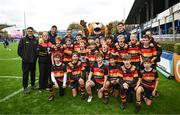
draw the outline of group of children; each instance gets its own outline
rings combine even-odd
[[[125,41],[125,36],[121,35],[117,36],[118,42],[114,43],[111,36],[107,37],[91,38],[85,39],[81,34],[77,34],[74,41],[67,37],[64,44],[61,43],[62,40],[60,36],[57,36],[55,40],[56,44],[54,45],[49,42],[46,36],[47,34],[45,31],[42,36],[42,40],[39,44],[39,54],[43,61],[46,65],[41,65],[40,74],[51,76],[50,80],[45,82],[49,82],[50,91],[50,95],[48,99],[50,101],[54,100],[55,96],[55,89],[59,87],[59,95],[62,96],[65,94],[65,88],[70,87],[72,90],[72,94],[75,98],[80,91],[81,99],[86,99],[86,95],[88,97],[87,102],[91,102],[93,98],[93,86],[97,93],[98,97],[102,99],[106,105],[109,101],[109,95],[120,96],[121,102],[121,108],[124,109],[126,108],[126,98],[129,102],[133,102],[133,98],[136,98],[136,112],[140,112],[141,102],[143,98],[147,105],[151,105],[153,97],[157,95],[158,77],[156,69],[156,62],[159,61],[160,52],[160,48],[158,44],[153,39],[149,30],[143,37],[141,41],[138,41],[136,34],[132,33],[130,37],[130,40],[127,44]],[[50,65],[52,63],[51,72],[48,72],[49,68],[44,66]],[[47,60],[51,57],[51,63]]]

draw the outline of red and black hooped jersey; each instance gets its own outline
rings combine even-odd
[[[155,86],[155,81],[159,79],[158,76],[157,71],[154,69],[153,69],[150,71],[141,70],[139,79],[143,82],[141,82],[145,87],[152,88],[152,90]]]
[[[102,64],[99,68],[97,63],[96,62],[92,68],[91,69],[92,74],[93,72],[93,77],[92,77],[97,83],[102,84],[104,83],[104,76],[107,75],[108,75],[108,71],[104,64]]]
[[[64,73],[66,72],[66,68],[65,64],[62,63],[60,66],[55,66],[57,65],[52,66],[52,70],[51,70],[54,74],[55,79],[59,81],[63,82]]]
[[[110,44],[112,45],[108,45],[109,49],[109,51],[110,51],[114,50],[115,46],[114,48],[114,44]]]
[[[114,46],[112,46],[110,52],[111,50],[111,53],[114,58],[115,62],[118,62],[119,56],[112,54],[115,53],[116,53],[116,47]]]
[[[97,50],[93,49],[95,50],[90,50],[90,48],[87,48],[86,58],[89,60],[90,67],[94,66],[92,65],[96,62],[96,58],[95,51]]]
[[[128,54],[132,55],[131,56],[131,62],[140,62],[140,49],[139,45],[134,44],[130,44],[132,45],[129,45],[128,50]]]
[[[115,46],[111,46],[110,51],[113,53],[117,52],[116,51],[116,47]]]
[[[61,45],[57,46],[55,47],[57,48],[52,48],[51,51],[51,53],[54,53],[52,54],[56,53],[60,54],[62,57],[63,53],[63,46]]]
[[[120,55],[117,60],[117,62],[122,62],[123,61],[122,56],[123,55],[127,54],[128,49],[128,45],[126,44],[125,43],[123,47],[118,46],[120,45],[116,46],[116,53],[117,51],[119,55]]]
[[[69,62],[72,61],[72,54],[74,50],[73,51],[73,46],[69,47],[64,46],[66,47],[64,47],[64,53],[63,51],[64,55],[63,61],[65,62]]]
[[[123,81],[129,84],[130,85],[131,83],[131,86],[135,86],[137,84],[132,84],[134,79],[137,79],[138,77],[138,72],[136,68],[136,66],[132,65],[131,66],[129,69],[124,66],[121,67],[119,74]]]
[[[80,44],[78,44],[77,41],[74,45],[74,51],[79,52],[80,52]]]
[[[144,48],[143,45],[140,49],[140,53],[143,59],[144,58],[148,58],[152,59],[152,58],[157,56],[156,48],[154,47],[149,46],[148,48]]]
[[[77,78],[83,77],[82,76],[82,72],[84,69],[84,67],[83,67],[81,62],[79,61],[76,63],[71,63],[73,62],[68,63],[68,72],[71,73],[71,74],[70,78],[74,78],[72,77]]]
[[[110,56],[110,51],[108,50],[105,52],[104,53],[101,49],[100,53],[103,55],[103,60],[109,60]]]
[[[109,70],[109,75],[108,79],[111,80],[116,80],[120,78],[119,73],[119,66],[115,65],[113,67],[110,63],[109,67],[108,72]]]
[[[98,49],[100,52],[103,51],[102,45],[101,44],[99,48],[98,46]],[[111,48],[109,47],[107,47],[107,51],[111,51]],[[112,46],[111,45],[111,47],[112,47]]]
[[[81,49],[81,47],[79,53],[78,51],[80,58],[79,59],[84,67],[88,66],[87,65],[86,53],[86,49]]]

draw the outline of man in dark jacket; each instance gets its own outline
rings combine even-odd
[[[75,41],[72,35],[72,30],[69,29],[66,31],[66,35],[64,36],[62,40],[62,44],[65,44],[66,39],[70,39],[72,43]]]
[[[28,83],[28,77],[30,72],[31,82],[31,88],[33,89],[37,88],[35,86],[35,72],[36,68],[37,52],[37,48],[38,42],[35,37],[34,35],[34,31],[32,27],[28,27],[27,30],[27,35],[23,38],[20,40],[18,47],[18,54],[22,59],[22,65],[23,79],[23,83],[24,93],[29,95],[30,91],[31,90],[27,89]]]
[[[126,36],[125,37],[125,43],[128,43],[130,40],[130,33],[125,30],[125,26],[124,23],[120,22],[117,24],[117,28],[118,32],[114,35],[114,43],[118,42],[118,40],[117,36],[122,35]]]
[[[49,41],[53,44],[55,44],[55,39],[57,35],[57,27],[58,26],[54,25],[50,28],[52,29],[48,32],[49,37]]]

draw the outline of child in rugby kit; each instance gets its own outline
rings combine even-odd
[[[134,86],[135,88],[138,78],[138,71],[136,67],[137,66],[132,65],[131,62],[131,56],[128,54],[127,54],[123,56],[123,61],[124,65],[123,66],[122,65],[119,73],[120,77],[120,87],[121,85],[120,89],[121,105],[121,109],[125,109],[126,107],[126,98],[128,97],[129,102],[132,102],[133,98],[134,90]]]
[[[72,57],[72,61],[68,63],[68,77],[70,81],[70,86],[72,90],[72,93],[73,97],[77,96],[77,93],[80,86],[81,98],[81,99],[85,99],[85,74],[83,73],[84,69],[83,65],[82,64],[79,60],[79,56],[77,52],[73,52]]]
[[[54,57],[53,59],[54,55],[55,54],[57,53],[60,54],[62,58],[63,54],[63,45],[61,45],[61,39],[63,39],[59,36],[58,35],[55,39],[55,47],[53,48],[51,48],[51,61],[53,66],[54,64]],[[62,60],[61,59],[61,61],[62,61]]]
[[[74,50],[75,52],[79,52],[80,50],[80,42],[82,39],[82,35],[81,34],[77,34],[75,38],[76,41],[72,44],[74,44],[73,47],[74,45]]]
[[[63,59],[64,64],[66,65],[70,62],[72,61],[72,54],[74,50],[73,47],[73,43],[72,45],[71,40],[72,39],[68,38],[65,40],[65,44],[63,46],[64,49],[63,54],[64,54]]]
[[[152,65],[155,69],[156,64],[156,60],[157,56],[156,48],[154,46],[150,46],[150,37],[148,35],[144,35],[143,38],[143,43],[140,48],[140,56],[141,68],[143,65],[142,64],[144,59],[149,58],[151,60],[152,64]]]
[[[103,58],[103,62],[107,68],[109,65],[109,60],[111,52],[110,53],[110,48],[105,44],[103,45],[101,45],[103,46],[99,48],[99,52],[102,54]]]
[[[108,71],[109,75],[108,76],[108,80],[110,83],[110,89],[109,87],[111,94],[112,94],[116,97],[120,96],[119,95],[119,88],[120,88],[119,84],[120,86],[119,82],[120,76],[119,75],[119,71],[120,67],[115,63],[115,60],[113,55],[111,55],[109,61],[109,65],[108,69],[109,73]]]
[[[144,69],[140,71],[140,75],[139,79],[135,88],[136,92],[136,107],[135,111],[136,113],[140,111],[141,107],[141,97],[144,97],[144,102],[145,100],[146,105],[150,106],[152,103],[153,96],[157,95],[156,94],[157,89],[159,81],[157,80],[159,80],[157,72],[154,68],[151,67],[152,63],[151,59],[147,58],[145,58],[143,63]]]
[[[96,55],[98,51],[96,48],[97,48],[95,43],[93,39],[89,39],[88,41],[88,45],[86,49],[87,54],[86,52],[86,58],[88,59],[90,68],[88,69],[88,72],[90,72],[90,69],[94,64],[96,61]]]
[[[50,95],[48,99],[50,101],[54,100],[55,94],[55,88],[59,88],[59,96],[63,96],[65,92],[66,83],[67,79],[67,73],[65,64],[62,62],[61,58],[62,58],[61,54],[57,53],[55,55],[54,53],[53,59],[54,57],[53,61],[54,59],[54,65],[52,66],[51,73],[51,77],[52,83],[50,85]]]
[[[78,53],[79,55],[79,60],[81,61],[82,65],[84,68],[83,72],[85,73],[85,77],[87,80],[88,72],[89,67],[90,69],[88,58],[87,60],[86,53],[87,55],[86,45],[84,40],[80,40],[80,44],[79,42],[80,46],[80,49]]]
[[[135,65],[137,68],[138,69],[139,69],[140,63],[140,45],[138,41],[137,42],[137,38],[136,34],[132,33],[134,34],[131,34],[130,39],[130,41],[128,45],[129,45],[128,50],[127,52],[129,52],[127,53],[131,55],[131,64]]]
[[[124,35],[120,35],[116,38],[118,38],[118,42],[116,43],[115,44],[116,52],[118,55],[117,59],[115,60],[117,60],[117,64],[122,66],[123,65],[123,61],[122,56],[126,54],[127,54],[128,48],[128,44],[125,43],[125,39]]]
[[[103,98],[103,101],[106,105],[108,102],[108,88],[110,84],[108,83],[110,82],[107,82],[108,75],[108,71],[106,67],[105,66],[102,61],[103,61],[102,58],[102,54],[98,53],[96,56],[96,62],[98,62],[94,64],[91,68],[91,70],[89,74],[88,79],[86,82],[86,89],[89,97],[88,98],[87,102],[91,102],[92,98],[93,98],[92,95],[92,87],[94,87],[95,86],[97,90],[98,94],[98,95],[99,98]]]

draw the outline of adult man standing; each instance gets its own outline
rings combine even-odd
[[[63,38],[62,40],[62,44],[65,44],[66,39],[69,38],[73,44],[74,40],[74,39],[72,35],[72,32],[69,28],[66,32],[66,34]]]
[[[58,26],[54,25],[50,28],[52,29],[48,32],[50,42],[53,44],[55,44],[55,39],[57,35],[57,27]]]
[[[31,82],[31,89],[36,89],[35,82],[35,72],[36,68],[37,52],[37,48],[38,42],[34,35],[34,29],[32,27],[28,27],[27,30],[27,35],[23,38],[20,40],[18,47],[18,54],[22,59],[22,65],[23,79],[23,83],[22,81],[23,85],[24,91],[25,94],[29,94],[30,92],[31,91],[27,88],[28,84],[28,80],[29,74],[30,72]]]
[[[125,26],[124,23],[120,22],[117,24],[117,31],[118,31],[114,36],[114,43],[118,42],[118,40],[117,36],[122,35],[126,36],[125,37],[125,43],[128,43],[130,40],[130,33],[125,30]]]

